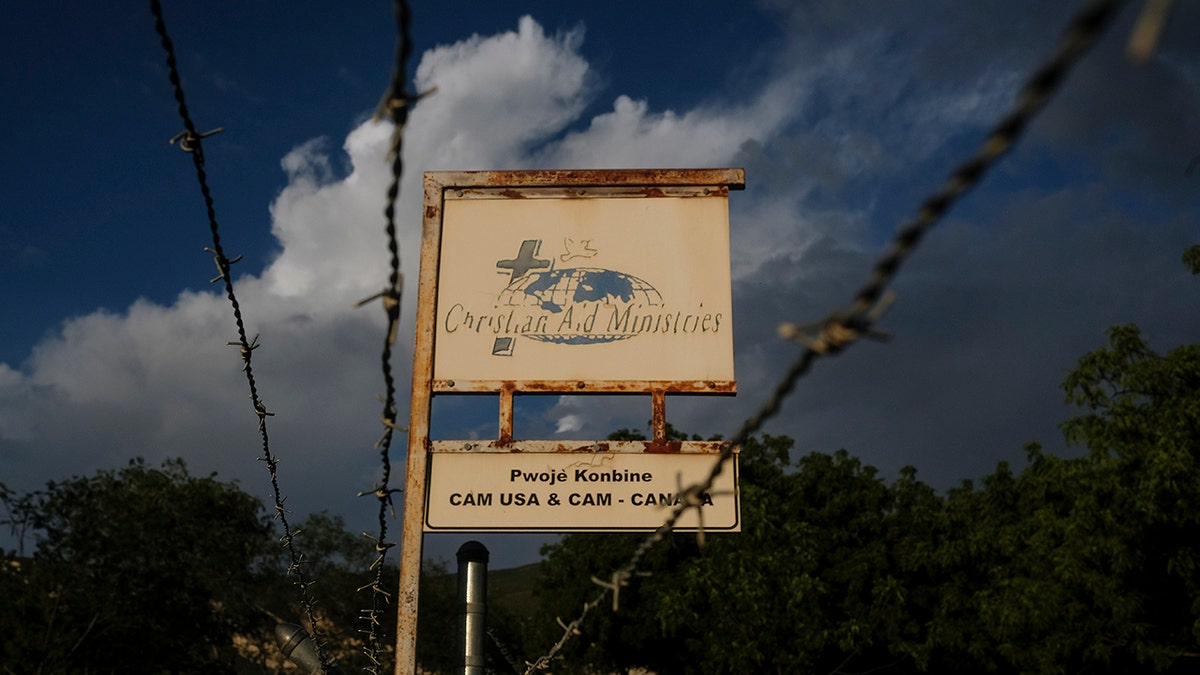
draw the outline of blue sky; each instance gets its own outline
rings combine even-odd
[[[925,1],[906,3],[761,1],[733,9],[727,2],[415,2],[410,83],[439,90],[412,111],[400,212],[404,272],[415,288],[422,170],[730,166],[746,168],[747,189],[731,197],[737,398],[668,399],[668,420],[688,432],[730,434],[761,402],[797,348],[774,336],[779,321],[814,322],[846,303],[893,231],[980,140],[1060,33],[1074,3]],[[1159,49],[1145,66],[1129,65],[1121,51],[1138,4],[1128,8],[1015,150],[931,235],[894,285],[899,298],[879,328],[895,334],[888,344],[866,343],[818,365],[765,431],[794,436],[799,452],[846,449],[891,475],[908,463],[939,489],[984,474],[1002,459],[1021,464],[1027,440],[1064,451],[1056,425],[1071,414],[1057,385],[1079,356],[1103,343],[1107,326],[1136,321],[1159,351],[1196,339],[1200,325],[1200,289],[1178,260],[1184,248],[1200,241],[1200,171],[1187,172],[1200,147],[1200,7],[1179,2]],[[166,142],[181,129],[150,11],[140,3],[45,2],[15,6],[0,32],[0,120],[7,131],[0,167],[0,288],[5,299],[0,337],[0,480],[20,490],[144,457],[183,456],[197,473],[213,471],[266,498],[266,476],[239,366],[229,305],[213,286],[207,222],[189,158]],[[369,524],[374,503],[352,497],[375,481],[382,316],[351,305],[381,288],[386,278],[383,226],[387,128],[367,121],[390,77],[395,37],[390,2],[348,9],[312,2],[231,4],[167,3],[166,15],[193,117],[200,128],[227,127],[204,144],[225,249],[244,258],[233,270],[251,333],[263,334],[255,362],[289,503],[301,512],[325,508]],[[517,436],[599,438],[618,426],[645,426],[649,400],[549,398],[518,407]],[[494,412],[478,402],[443,400],[435,408],[435,427],[446,434],[494,434]],[[536,557],[535,540],[488,542],[500,565]],[[397,379],[408,382],[413,305],[406,295]],[[428,550],[448,556],[460,543],[437,540]]]

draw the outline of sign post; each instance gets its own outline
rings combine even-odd
[[[707,475],[721,444],[666,439],[666,393],[735,394],[727,192],[745,187],[741,169],[430,172],[424,177],[424,212],[398,605],[396,674],[414,674],[418,591],[423,532],[490,532],[649,531],[656,529],[682,489]],[[653,438],[647,441],[522,441],[513,439],[513,395],[523,393],[650,393]],[[431,399],[435,394],[490,393],[499,395],[499,429],[495,440],[436,440],[429,438]],[[676,528],[681,530],[736,531],[741,528],[736,463]]]

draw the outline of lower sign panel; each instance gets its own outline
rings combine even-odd
[[[719,456],[699,453],[659,454],[627,453],[434,452],[429,455],[429,476],[424,529],[429,532],[616,532],[657,530],[682,499],[679,492],[705,480]],[[675,526],[676,531],[740,531],[737,455],[715,480],[714,486],[700,496],[700,507],[686,509]]]

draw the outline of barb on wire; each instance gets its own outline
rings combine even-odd
[[[1146,5],[1136,21],[1127,45],[1127,56],[1135,63],[1141,64],[1148,60],[1155,49],[1175,4],[1175,0],[1146,0]]]
[[[579,616],[573,621],[568,624],[563,622],[561,618],[556,619],[564,630],[564,634],[548,652],[533,662],[528,662],[524,675],[529,675],[538,670],[548,670],[560,651],[574,636],[582,634],[580,628],[586,618],[603,600],[607,593],[607,589],[604,593],[590,601],[585,603]]]
[[[218,276],[210,279],[210,283],[215,283],[222,280],[228,280],[231,266],[241,261],[244,257],[240,255],[232,259],[226,258],[223,252],[220,252],[211,247],[205,247],[204,251],[213,255],[215,264],[219,272]]]
[[[703,503],[704,505],[706,494],[709,498],[714,495],[730,495],[733,491],[711,491],[708,486],[697,484],[685,486],[682,480],[682,473],[677,473],[676,480],[678,488],[676,494],[679,501],[680,516],[688,510],[695,508],[697,517],[697,527],[696,532],[697,544],[700,549],[704,548],[706,544]],[[649,573],[638,573],[648,577]]]
[[[778,411],[801,377],[805,375],[819,356],[838,354],[860,337],[883,337],[872,326],[893,301],[887,289],[903,264],[928,232],[964,194],[973,188],[1000,157],[1006,154],[1060,85],[1067,74],[1111,22],[1124,0],[1097,0],[1073,17],[1053,54],[1033,74],[1019,93],[1017,103],[997,124],[974,155],[955,169],[938,191],[923,202],[915,216],[899,230],[889,247],[873,267],[871,277],[857,292],[848,308],[832,314],[830,318],[814,326],[802,327],[786,324],[779,329],[783,337],[799,341],[805,347],[778,381],[772,393],[756,413],[745,420],[736,434],[725,442],[706,479],[689,489],[702,492],[710,488],[738,447],[745,444]],[[668,534],[691,504],[682,499],[672,510],[663,524],[645,539],[624,565],[613,573],[611,583],[592,578],[603,589],[597,597],[585,604],[580,617],[565,626],[563,636],[546,654],[530,664],[525,675],[539,669],[546,669],[571,638],[589,612],[610,592],[614,594],[614,611],[618,589],[637,571],[643,557]]]
[[[890,340],[890,334],[878,331],[873,327],[894,302],[895,294],[888,291],[870,311],[849,315],[838,311],[822,322],[798,326],[794,324],[785,322],[779,326],[778,333],[781,338],[796,341],[818,354],[837,353],[861,337],[866,337],[881,341]]]
[[[170,140],[173,145],[176,141],[192,158],[200,190],[205,204],[213,247],[205,249],[214,256],[220,275],[212,281],[223,280],[227,298],[230,302],[237,330],[238,340],[232,344],[240,348],[245,373],[261,439],[262,460],[267,466],[274,500],[275,516],[280,521],[283,531],[282,539],[291,559],[289,574],[295,578],[315,649],[322,664],[329,665],[329,659],[325,651],[315,608],[315,600],[309,591],[314,582],[304,574],[304,558],[297,552],[294,541],[297,533],[292,531],[284,505],[286,498],[281,494],[276,471],[279,461],[271,451],[266,419],[270,415],[261,399],[251,364],[252,353],[258,346],[257,335],[253,341],[248,339],[243,316],[229,272],[230,265],[240,260],[240,256],[231,261],[224,253],[212,194],[208,184],[203,149],[203,139],[225,129],[221,127],[199,134],[188,110],[172,42],[168,34],[160,0],[151,0],[150,5],[155,22],[155,28],[164,51],[169,78],[177,105],[178,113],[185,127],[184,131]]]
[[[209,131],[201,133],[197,133],[193,130],[187,129],[177,134],[169,140],[169,144],[179,143],[181,150],[191,153],[200,151],[200,141],[205,138],[209,137],[221,132],[225,131],[225,127],[218,127]]]
[[[491,628],[487,628],[485,632],[501,655],[505,659],[512,671],[518,675],[522,674],[522,669],[508,648],[502,642]]]

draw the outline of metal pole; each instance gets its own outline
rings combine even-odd
[[[457,553],[458,569],[458,597],[461,610],[458,626],[457,653],[461,656],[455,672],[465,675],[483,675],[485,671],[485,657],[484,653],[486,626],[487,594],[487,567],[490,551],[479,541],[469,541],[460,547]]]
[[[415,675],[418,606],[427,484],[429,432],[431,409],[437,277],[440,248],[443,189],[434,176],[426,172],[424,179],[424,213],[419,286],[415,331],[406,481],[401,539],[401,554],[397,606],[396,651],[395,675]]]

